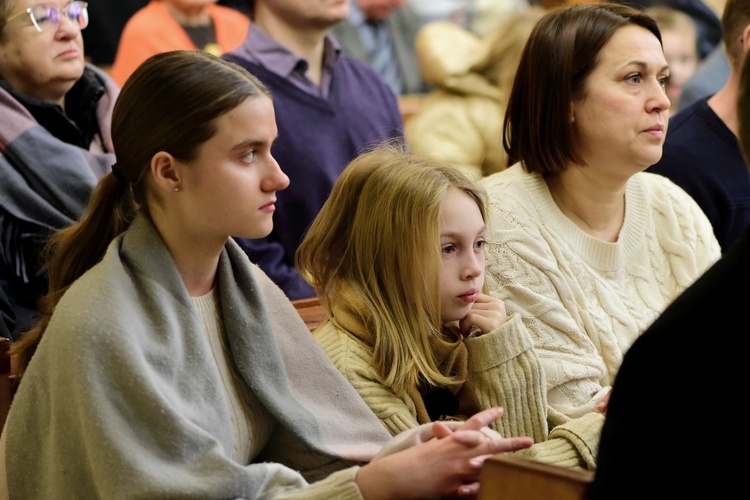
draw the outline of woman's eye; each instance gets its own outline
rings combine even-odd
[[[670,76],[659,77],[659,83],[661,87],[666,88],[669,83],[670,79]]]
[[[480,249],[484,248],[485,240],[479,240],[475,242],[475,248]]]
[[[455,246],[453,245],[446,245],[442,247],[442,253],[445,254],[450,254],[454,252],[455,252]]]
[[[641,79],[641,75],[639,74],[633,74],[628,77],[628,80],[632,83],[639,83]]]

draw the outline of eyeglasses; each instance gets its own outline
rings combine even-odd
[[[38,32],[42,32],[48,29],[58,27],[61,19],[61,14],[64,14],[71,22],[82,30],[87,27],[89,20],[87,8],[88,3],[80,1],[72,1],[62,8],[50,5],[42,4],[33,5],[22,12],[8,18],[7,22],[24,15],[28,15],[35,28]]]

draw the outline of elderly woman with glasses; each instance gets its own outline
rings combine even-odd
[[[15,336],[30,325],[38,300],[47,290],[47,280],[39,257],[50,233],[73,223],[83,211],[93,188],[114,161],[110,130],[112,108],[120,90],[106,74],[85,63],[81,32],[88,24],[87,2],[52,0],[0,0],[0,180],[0,285],[10,300],[17,320]]]

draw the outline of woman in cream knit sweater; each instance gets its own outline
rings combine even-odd
[[[670,102],[664,90],[669,74],[656,21],[637,10],[617,4],[587,4],[551,11],[535,26],[521,59],[505,119],[504,137],[510,168],[479,181],[489,193],[490,224],[487,236],[487,281],[491,293],[505,301],[510,314],[521,314],[546,375],[549,425],[558,426],[606,408],[606,398],[625,351],[666,306],[719,258],[720,251],[708,219],[688,194],[664,177],[642,171],[660,159],[667,127]],[[670,380],[653,380],[668,392]]]

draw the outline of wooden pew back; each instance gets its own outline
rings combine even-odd
[[[481,474],[478,500],[551,500],[586,500],[589,485],[593,479],[594,473],[590,471],[579,470],[530,460],[506,454],[500,454],[489,458],[484,463]]]
[[[292,302],[295,307],[309,329],[311,331],[318,327],[326,318],[326,314],[318,298],[312,298],[293,300]]]

